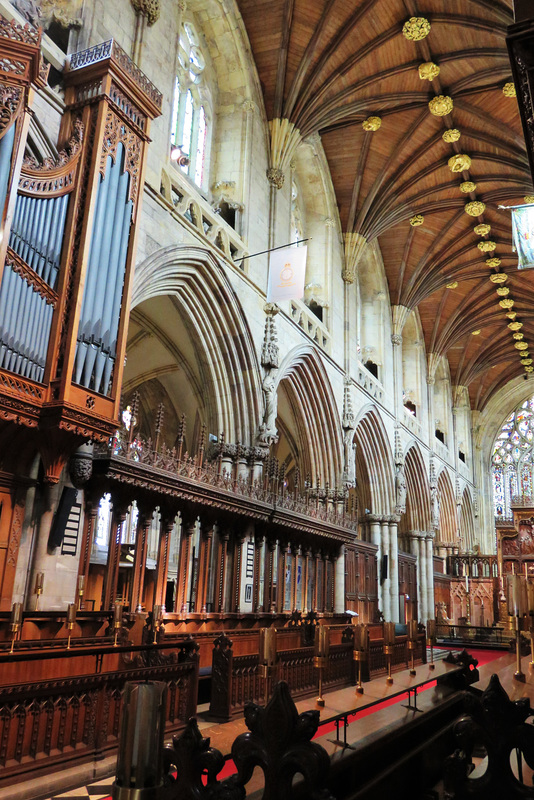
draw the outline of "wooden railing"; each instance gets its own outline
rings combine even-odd
[[[0,789],[30,778],[40,778],[60,766],[64,769],[110,755],[117,749],[124,684],[131,681],[164,681],[167,685],[166,734],[182,729],[196,710],[198,683],[198,655],[196,651],[167,653],[157,646],[130,648],[130,656],[137,657],[130,668],[72,677],[67,676],[30,683],[14,683],[0,687]],[[132,666],[137,662],[153,665]],[[18,661],[22,653],[13,656]],[[9,656],[2,656],[4,663]],[[120,652],[129,649],[120,647]]]
[[[242,712],[246,702],[265,702],[265,685],[257,653],[234,655],[232,641],[224,635],[215,640],[213,652],[210,715],[219,720],[229,720]],[[280,650],[278,654],[277,679],[287,682],[293,698],[298,699],[313,695],[318,690],[318,671],[314,666],[314,648],[304,646],[287,650]],[[323,680],[323,689],[330,690],[353,684],[355,677],[350,625],[344,632],[344,642],[330,645],[330,652]],[[363,679],[367,680],[386,673],[387,667],[383,638],[370,639],[369,651],[363,662]],[[392,670],[406,669],[411,661],[407,636],[399,636],[396,641],[392,658]],[[414,654],[415,663],[426,663],[426,648],[425,635],[420,634]]]
[[[468,625],[449,625],[440,623],[437,627],[437,637],[439,640],[461,644],[477,644],[487,646],[493,646],[507,648],[513,636],[512,632],[502,627],[492,627]]]
[[[368,668],[366,679],[374,678],[386,673],[387,669],[387,663],[386,656],[384,652],[384,639],[374,639],[370,641],[369,655],[367,662],[364,662]],[[396,639],[391,663],[392,671],[405,669],[409,666],[410,658],[410,653],[408,649],[408,636],[401,636]],[[414,663],[426,663],[426,647],[425,636],[421,634],[418,641],[417,647],[414,653]]]
[[[238,655],[234,657],[230,640],[225,637],[220,637],[213,650],[212,685],[210,715],[220,720],[228,720],[243,712],[246,702],[265,702],[265,682],[261,674],[258,654]],[[314,647],[301,647],[278,652],[277,679],[285,681],[295,699],[310,696],[318,691],[318,671],[314,667]],[[352,643],[331,644],[328,665],[324,675],[323,688],[330,690],[353,683],[354,676]]]

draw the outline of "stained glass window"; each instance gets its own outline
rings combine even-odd
[[[207,181],[207,172],[206,167],[209,139],[209,104],[210,92],[205,79],[205,62],[198,35],[193,24],[188,21],[183,24],[179,44],[179,73],[176,77],[171,127],[171,144],[181,149],[183,155],[187,157],[188,163],[181,166],[182,171],[190,177],[201,189]]]
[[[492,468],[494,503],[494,510],[496,517],[512,519],[511,503],[513,498],[519,495],[531,498],[534,494],[534,397],[523,403],[508,417],[496,439],[492,456]]]

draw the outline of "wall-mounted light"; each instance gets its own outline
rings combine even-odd
[[[184,154],[180,146],[171,146],[170,155],[171,161],[175,161],[180,167],[184,167],[190,165],[190,160],[188,156]]]

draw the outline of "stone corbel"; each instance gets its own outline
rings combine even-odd
[[[269,125],[271,136],[271,162],[266,174],[269,181],[272,186],[277,189],[282,189],[285,179],[285,173],[289,169],[294,154],[298,146],[302,140],[299,129],[296,128],[294,124],[287,119],[279,119],[277,118],[270,121]]]
[[[344,242],[345,260],[342,275],[343,280],[347,283],[354,283],[359,262],[365,246],[367,242],[364,236],[358,233],[344,233]]]

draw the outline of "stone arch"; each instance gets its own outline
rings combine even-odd
[[[425,466],[419,446],[414,442],[408,446],[405,455],[405,476],[407,488],[406,511],[404,518],[401,522],[402,529],[408,531],[431,531],[430,487]]]
[[[305,344],[295,348],[286,355],[280,366],[277,378],[278,404],[278,414],[286,416],[282,423],[291,435],[298,451],[296,455],[302,477],[309,475],[313,485],[319,480],[323,486],[327,483],[332,488],[340,482],[342,469],[342,451],[341,428],[336,402],[329,379],[322,361],[314,347]],[[292,419],[293,425],[288,423],[288,419]]]
[[[474,508],[469,487],[466,486],[462,494],[462,498],[459,513],[459,531],[461,542],[461,550],[472,550],[477,542],[475,534],[474,515]]]
[[[261,386],[259,365],[251,334],[241,304],[215,257],[203,248],[188,246],[171,246],[157,251],[136,268],[132,293],[132,308],[127,365],[125,373],[125,392],[131,391],[144,381],[171,374],[174,367],[179,365],[183,374],[180,385],[172,391],[189,391],[188,408],[196,409],[212,434],[224,432],[226,440],[252,444],[260,415]],[[148,335],[160,344],[166,355],[151,371],[156,373],[148,375],[143,358],[143,340]]]
[[[424,338],[420,319],[417,311],[412,311],[407,317],[402,332],[402,376],[403,400],[405,409],[417,418],[420,423],[426,417],[426,393],[423,389],[423,382],[426,372],[424,353]]]
[[[393,458],[387,435],[381,418],[377,410],[373,405],[362,410],[356,426],[354,439],[356,444],[356,465],[357,475],[356,482],[360,506],[363,512],[367,509],[374,514],[384,515],[392,513],[395,503]]]
[[[447,469],[443,468],[439,474],[437,483],[439,495],[440,520],[439,533],[439,543],[457,544],[457,538],[458,524],[456,504],[452,482]]]

